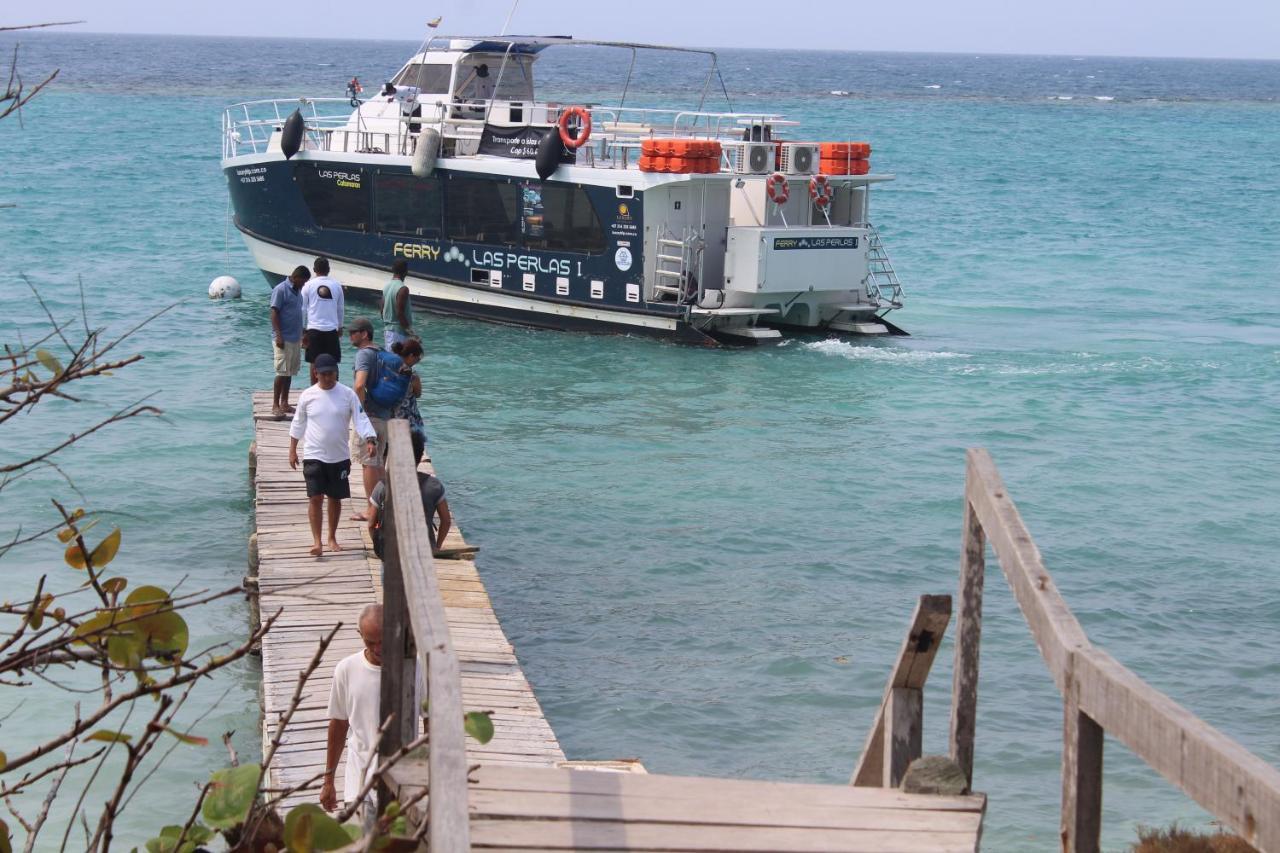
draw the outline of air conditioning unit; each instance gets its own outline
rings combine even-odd
[[[787,175],[810,175],[815,174],[819,171],[820,157],[820,148],[819,144],[803,143],[782,143],[780,147],[781,152],[777,170]]]
[[[745,142],[722,142],[722,150],[730,155],[733,173],[740,174],[767,174],[775,170],[775,147],[773,142]]]

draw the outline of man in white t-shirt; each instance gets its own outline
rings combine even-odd
[[[317,382],[300,394],[290,428],[289,464],[295,471],[299,465],[298,444],[303,443],[303,470],[308,499],[308,514],[314,543],[309,553],[317,558],[322,555],[321,525],[324,500],[328,496],[328,547],[332,552],[342,550],[336,539],[336,529],[340,517],[342,500],[350,497],[349,473],[351,465],[348,441],[348,425],[353,424],[358,435],[365,440],[365,450],[376,453],[377,442],[375,430],[353,390],[338,382],[338,364],[330,354],[322,353],[316,359]]]
[[[375,746],[379,728],[383,607],[378,604],[369,604],[362,610],[358,622],[358,629],[365,646],[363,650],[345,658],[335,666],[328,706],[328,726],[324,776],[319,798],[321,806],[328,811],[334,811],[338,805],[335,784],[336,768],[346,747],[347,751],[343,793],[345,802],[350,804],[360,791],[376,763]]]
[[[317,257],[313,264],[314,275],[303,287],[300,293],[304,312],[304,324],[303,345],[305,361],[311,366],[311,383],[316,383],[315,360],[322,353],[329,353],[337,362],[341,362],[341,335],[344,324],[345,308],[344,290],[341,284],[329,275],[330,265],[326,257]]]

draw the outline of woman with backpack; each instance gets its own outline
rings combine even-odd
[[[425,424],[418,407],[418,401],[422,393],[421,379],[414,369],[424,356],[421,340],[411,337],[404,341],[394,343],[390,349],[403,360],[404,370],[408,371],[411,377],[408,390],[392,417],[407,419],[412,433],[420,436],[424,445],[427,440]]]
[[[373,341],[373,325],[367,317],[358,317],[350,323],[349,339],[357,349],[354,368],[355,374],[353,388],[377,435],[376,453],[370,455],[364,445],[358,446],[352,441],[351,456],[362,465],[362,478],[366,496],[371,494],[382,475],[383,462],[387,448],[386,421],[391,418],[408,392],[412,376],[410,372],[403,371],[403,361],[397,354],[380,349]],[[365,520],[365,513],[360,512],[352,517],[356,520]]]

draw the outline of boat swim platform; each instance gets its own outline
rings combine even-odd
[[[466,738],[469,849],[637,850],[860,851],[880,853],[978,850],[986,799],[982,793],[950,796],[904,793],[894,788],[689,777],[648,774],[637,760],[567,760],[501,627],[456,519],[442,553],[431,561],[459,669],[463,707],[491,711],[496,735],[485,746]],[[252,394],[254,441],[249,457],[255,501],[255,528],[250,545],[251,582],[258,590],[254,618],[260,623],[280,613],[262,641],[262,743],[265,757],[297,687],[297,679],[335,623],[343,623],[304,689],[301,702],[282,736],[266,787],[277,790],[306,785],[280,802],[284,809],[317,800],[326,747],[328,692],[337,661],[363,648],[355,626],[361,607],[382,599],[382,561],[375,557],[365,525],[349,517],[364,501],[362,478],[354,474],[337,535],[343,551],[312,557],[303,474],[288,467],[288,422],[272,418],[270,391]],[[402,760],[389,774],[404,801],[429,783],[426,760]],[[341,797],[344,764],[335,775]]]

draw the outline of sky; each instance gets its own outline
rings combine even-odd
[[[595,3],[563,0],[520,0],[508,32],[526,34],[568,34],[582,38],[721,47],[846,49],[850,50],[1280,59],[1280,0],[894,0],[873,4],[857,0],[810,0],[804,3],[765,0],[615,0]],[[0,9],[0,25],[61,20],[85,20],[77,29],[94,32],[354,38],[421,40],[428,19],[443,15],[442,33],[490,34],[502,31],[512,0],[430,0],[377,4],[315,0],[295,3],[254,0],[178,3],[168,0],[7,0]]]

